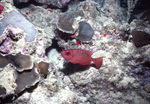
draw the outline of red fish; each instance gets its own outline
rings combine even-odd
[[[4,8],[1,4],[0,7],[0,15],[4,9]]]
[[[86,50],[78,49],[68,49],[70,50],[65,50],[61,52],[61,55],[67,60],[72,63],[77,63],[81,65],[89,65],[91,62],[92,60],[96,66],[97,70],[98,69],[101,67],[102,63],[102,57],[95,58],[95,59],[91,57],[92,53],[92,52]]]

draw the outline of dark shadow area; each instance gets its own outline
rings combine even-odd
[[[26,3],[19,3],[18,0],[13,0],[14,6],[20,9],[27,7],[31,4],[35,5],[36,6],[42,6],[47,4],[38,3],[34,0],[30,0]],[[47,5],[47,8],[54,9],[59,9],[63,12],[66,12],[68,9],[68,5],[70,2],[67,4],[67,5],[62,8],[60,8],[56,6],[49,4],[51,5]]]
[[[129,18],[129,23],[134,19],[136,19],[136,16],[134,16],[145,11],[146,10],[150,9],[150,0],[138,0],[138,1],[133,10],[131,13],[130,20]],[[120,0],[120,6],[126,9],[127,12],[128,10],[127,0]],[[126,14],[127,16],[127,13]]]
[[[29,1],[25,3],[21,3],[17,1],[19,0],[13,0],[14,6],[20,9],[27,7],[31,4],[37,5],[38,6],[42,6],[42,5],[38,3],[33,0],[29,0]]]
[[[66,7],[61,8],[61,12],[66,12],[68,9],[68,5],[64,6]]]
[[[73,38],[70,36],[73,34],[69,34],[61,31],[57,29],[55,29],[54,32],[56,36],[57,37],[52,39],[52,43],[50,47],[47,47],[45,51],[47,52],[45,52],[47,57],[48,53],[48,51],[49,53],[51,49],[55,49],[59,52],[61,52],[64,48],[59,46],[58,43],[59,40],[61,39],[67,42],[68,40],[72,40]]]
[[[13,100],[15,100],[21,96],[26,92],[32,93],[34,90],[35,89],[36,89],[39,83],[40,82],[37,83],[33,86],[32,86],[29,88],[24,89],[24,90],[17,94],[16,98]]]
[[[61,70],[65,75],[69,75],[73,74],[77,72],[81,72],[87,70],[92,66],[88,65],[85,65],[75,64],[68,62],[69,63],[65,63],[64,67],[65,68]]]
[[[130,32],[128,31],[124,31],[119,34],[120,38],[124,41],[128,41],[129,40],[130,42],[129,34],[130,36]]]
[[[24,94],[26,92],[32,93],[33,92],[36,87],[37,89],[38,83],[35,84],[35,85],[29,88],[27,88],[19,93],[20,94],[13,95],[15,94],[12,94],[8,95],[3,98],[0,97],[0,104],[12,103],[14,101]]]
[[[59,30],[60,29],[55,29],[54,32],[55,33],[57,37],[62,39],[66,42],[69,40],[71,40],[75,38],[71,37],[73,34],[66,33]]]
[[[13,102],[13,98],[16,98],[16,96],[12,94],[11,94],[9,95],[8,95],[3,98],[0,97],[0,104],[12,103]]]
[[[138,0],[137,5],[136,4],[134,11],[133,9],[133,14],[137,14],[146,10],[150,9],[150,0]]]
[[[147,61],[142,64],[144,67],[149,67],[150,69],[150,61]]]
[[[46,51],[45,53],[47,57],[48,53],[51,49],[55,49],[59,52],[63,51],[62,50],[62,48],[60,48],[58,44],[58,40],[54,38],[53,40],[52,38],[52,43],[50,47],[46,48],[45,52]]]

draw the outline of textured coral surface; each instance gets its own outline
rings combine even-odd
[[[149,35],[150,33],[149,29],[150,23],[146,20],[139,17],[143,14],[135,15],[135,18],[129,24],[127,17],[127,13],[124,12],[126,8],[121,7],[121,2],[118,0],[72,0],[72,2],[69,0],[34,0],[39,3],[39,4],[32,2],[27,4],[20,8],[15,7],[12,0],[1,0],[0,3],[4,8],[2,13],[0,13],[0,27],[4,27],[0,29],[0,103],[13,104],[150,104],[150,48],[149,41],[150,43]],[[92,52],[92,58],[103,57],[103,65],[98,70],[93,63],[87,65],[73,64],[63,58],[60,52],[65,49],[80,49],[87,50]],[[80,25],[83,21],[88,24],[92,32],[88,38],[88,39],[83,40],[90,30],[86,30],[86,25],[82,32],[82,39],[79,38],[81,34]],[[19,6],[22,4],[18,2],[26,3],[27,0],[17,0]],[[68,9],[64,12],[60,8],[67,5]],[[13,13],[19,13],[19,17],[12,14]],[[10,21],[4,22],[8,17],[9,15]],[[54,5],[58,6],[59,8],[53,8]],[[41,4],[45,4],[50,3],[46,6]],[[25,23],[31,24],[29,26]],[[138,44],[141,47],[137,47]]]

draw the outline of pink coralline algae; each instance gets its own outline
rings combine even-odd
[[[3,43],[0,47],[0,52],[5,53],[9,53],[11,49],[12,45],[9,38],[5,39]]]
[[[4,8],[1,4],[0,7],[0,14],[3,12]]]

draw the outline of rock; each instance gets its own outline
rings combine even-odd
[[[30,1],[31,0],[13,0],[13,1],[15,4],[26,3]]]
[[[10,37],[13,41],[17,41],[23,37],[23,35],[19,33],[17,34],[13,33],[13,31],[9,30],[8,33],[8,35],[6,36]]]
[[[12,62],[15,66],[17,69],[17,71],[22,72],[24,70],[28,70],[32,69],[33,65],[33,62],[30,56],[28,55],[23,55],[20,53],[17,54],[17,55],[12,58]]]
[[[78,17],[83,17],[84,15],[83,11],[81,10],[76,11],[67,13],[66,13],[60,17],[57,24],[57,28],[62,31],[68,33],[74,33],[75,31],[75,29],[71,26],[75,23],[75,19]]]
[[[59,104],[61,101],[63,103],[70,102],[70,104],[74,104],[77,103],[77,98],[76,93],[72,91],[67,87],[65,87],[65,88],[60,90],[60,91],[56,93],[56,96],[54,96],[51,98],[51,102],[54,104]]]
[[[4,56],[0,55],[0,68],[4,68],[7,64],[11,63],[15,66],[17,71],[21,72],[25,70],[31,70],[33,67],[33,61],[29,55],[24,55],[20,53],[16,54],[15,56],[11,55],[8,55]]]
[[[144,90],[148,93],[150,93],[150,84],[146,84],[145,86],[144,84]]]
[[[136,15],[141,13],[145,11],[146,10],[150,9],[150,5],[149,7],[150,1],[148,0],[141,0],[143,1],[139,0],[138,0],[136,4],[135,4],[134,4],[135,2],[135,1],[129,3],[129,5],[134,5],[134,7],[130,9],[132,9],[132,12],[130,12],[131,14],[130,21],[128,22],[130,22],[134,19],[138,17]],[[128,5],[128,0],[120,0],[122,1],[118,1],[120,2],[120,6],[121,6],[123,11],[121,12],[126,15],[128,12],[128,8],[129,10]],[[133,3],[133,4],[130,4],[132,3]]]
[[[70,1],[71,0],[35,0],[36,2],[42,4],[51,5],[55,6],[59,8],[62,8],[67,5]]]
[[[30,71],[28,71],[20,73],[17,72],[17,76],[16,80],[17,86],[15,93],[17,94],[24,90],[25,89],[35,85],[40,79],[40,76],[35,68],[34,68]]]
[[[86,18],[87,21],[88,19],[89,18],[93,19],[93,21],[95,21],[98,15],[99,17],[102,5],[97,3],[92,0],[90,1],[81,2],[78,6],[79,9],[83,10],[84,13],[84,17]],[[99,1],[102,2],[104,1]]]
[[[133,37],[133,43],[134,43],[136,47],[140,47],[150,44],[150,34],[147,33],[143,31],[139,31],[133,30],[131,33]]]
[[[0,68],[3,68],[4,67],[12,61],[6,56],[4,56],[0,55]]]
[[[2,40],[0,43],[0,52],[4,54],[12,54],[10,53],[16,54],[22,51],[23,51],[27,44],[26,43],[24,38],[26,37],[26,34],[22,29],[16,28],[11,25],[9,25],[9,27],[8,25],[6,29],[5,27],[5,32],[0,36],[0,40]],[[34,42],[30,43],[33,44],[33,43]],[[31,47],[30,48],[31,50]]]
[[[3,97],[11,94],[14,94],[14,90],[15,90],[17,85],[16,84],[15,82],[16,78],[16,71],[12,65],[13,64],[9,64],[5,67],[1,69],[4,69],[0,71],[0,78],[1,76],[0,81],[0,88],[1,92],[0,90],[0,96],[2,94]]]
[[[101,8],[102,7],[103,7],[105,0],[92,0],[95,2],[99,4]]]
[[[86,23],[88,22],[82,21],[84,22],[80,22],[79,25],[79,32],[78,39],[81,41],[89,41],[94,34],[94,30],[93,29],[90,25],[91,24]]]
[[[39,69],[39,73],[45,75],[43,76],[47,76],[48,72],[49,64],[45,62],[44,63],[43,61],[38,64]]]
[[[12,11],[5,15],[4,17],[0,22],[0,34],[1,36],[7,26],[10,24],[17,28],[19,28],[25,31],[26,35],[25,39],[27,43],[28,42],[34,41],[36,34],[37,36],[37,31],[34,26],[34,25],[30,23],[27,19],[18,12],[14,10],[12,10]]]
[[[143,19],[149,21],[150,24],[150,10],[146,10],[148,11],[145,11],[141,17],[141,19]]]

